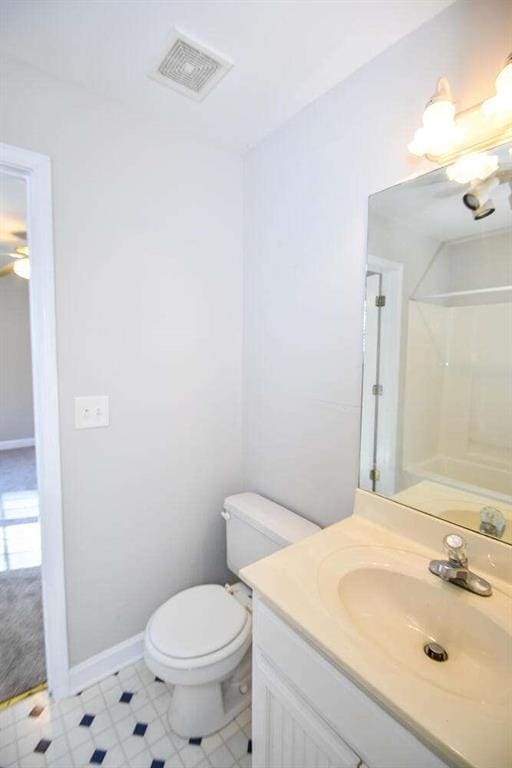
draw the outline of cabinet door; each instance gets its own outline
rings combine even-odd
[[[253,664],[253,768],[350,768],[358,768],[361,760],[308,704],[271,663],[255,650]]]

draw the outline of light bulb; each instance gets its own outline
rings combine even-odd
[[[29,280],[30,279],[31,271],[30,258],[26,257],[16,261],[13,266],[13,271],[20,277],[24,279]]]
[[[484,101],[482,105],[482,111],[487,118],[494,120],[497,124],[501,126],[506,124],[512,120],[512,53],[508,58],[505,65],[496,78],[496,95]]]
[[[497,171],[498,167],[498,156],[494,155],[488,155],[484,153],[471,153],[462,157],[453,164],[447,168],[446,172],[449,179],[461,184],[466,184],[476,180],[483,181]]]
[[[453,124],[455,112],[455,108],[453,103],[445,100],[441,100],[428,104],[423,114],[423,125],[427,131],[436,133],[442,131]]]
[[[497,94],[505,96],[507,93],[510,98],[512,98],[512,61],[508,62],[498,75],[496,81],[496,90]]]
[[[452,99],[450,86],[446,77],[442,77],[438,82],[436,92],[427,104],[423,114],[422,127],[415,132],[413,140],[408,147],[411,153],[418,156],[429,155],[438,156],[448,153],[461,141],[462,135],[455,121],[455,106]]]

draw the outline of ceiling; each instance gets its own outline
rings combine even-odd
[[[512,227],[512,213],[509,197],[511,190],[509,184],[503,183],[492,192],[490,196],[495,206],[495,213],[481,220],[474,220],[470,210],[463,204],[462,196],[468,190],[469,184],[464,185],[447,179],[446,168],[439,168],[429,173],[395,186],[371,196],[371,212],[376,213],[383,218],[398,222],[410,231],[429,236],[440,242],[449,242],[463,238],[492,232]],[[490,152],[498,157],[500,171],[512,171],[512,143],[507,143]]]
[[[451,4],[452,0],[241,0],[236,1],[106,0],[95,2],[77,0],[1,0],[0,46],[15,56],[63,80],[72,81],[138,111],[155,115],[166,121],[177,132],[242,151],[255,144],[304,107],[375,56]],[[146,75],[162,58],[173,26],[231,59],[235,66],[203,102],[197,103],[149,79]]]
[[[14,236],[14,232],[26,231],[26,184],[23,179],[0,172],[0,268],[11,262],[12,258],[7,255],[16,248],[26,244],[26,239]]]

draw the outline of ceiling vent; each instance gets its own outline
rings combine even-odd
[[[216,86],[233,65],[231,61],[175,29],[170,48],[166,52],[159,64],[149,75],[154,80],[195,100],[200,101]]]

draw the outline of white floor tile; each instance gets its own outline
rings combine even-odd
[[[248,740],[246,735],[241,731],[239,731],[231,737],[226,743],[227,747],[233,755],[236,760],[242,756],[247,753]]]
[[[93,740],[97,748],[105,750],[109,750],[119,744],[119,739],[117,733],[113,727],[109,727],[98,734],[93,734]]]
[[[77,726],[66,732],[68,742],[69,746],[72,751],[76,748],[85,743],[89,744],[91,747],[93,744],[92,738],[88,728],[86,728],[79,726]]]
[[[105,758],[100,768],[126,768],[127,764],[127,759],[121,746],[118,745],[113,748],[108,750]],[[149,762],[148,767],[149,768],[150,764]]]
[[[248,707],[236,718],[236,722],[242,727],[249,723],[251,720],[251,709],[252,708]]]
[[[46,758],[44,754],[36,753],[32,752],[22,758],[21,763],[22,768],[46,768],[47,764]]]
[[[55,739],[52,739],[49,747],[45,755],[49,762],[58,758],[69,751],[69,747],[67,738],[63,735]]]
[[[166,760],[172,755],[176,754],[176,750],[174,745],[168,735],[162,737],[157,741],[151,745],[150,750],[154,759]]]
[[[223,744],[222,738],[217,733],[202,739],[201,746],[207,755],[208,755]]]
[[[220,732],[221,737],[226,741],[228,740],[235,734],[240,730],[236,721],[232,721],[225,726]]]
[[[179,755],[185,767],[186,768],[194,768],[203,760],[205,756],[203,751],[202,751],[201,747],[197,746],[188,745],[179,751]]]
[[[143,737],[131,735],[127,738],[123,739],[121,743],[124,751],[128,759],[130,760],[138,754],[144,750],[148,748],[144,738]]]
[[[8,726],[0,728],[0,743],[3,747],[16,741],[18,737],[17,734],[17,724],[12,724]]]
[[[166,715],[169,709],[170,704],[171,700],[170,694],[165,694],[160,697],[154,700],[153,701],[153,705],[158,713],[158,714],[162,715]]]
[[[0,765],[9,765],[16,761],[17,756],[16,743],[12,743],[5,746],[0,745]]]
[[[235,760],[232,754],[224,744],[223,746],[213,752],[208,758],[213,768],[231,768],[235,762]]]
[[[22,738],[17,740],[17,745],[19,756],[20,758],[32,752],[38,743],[40,739],[39,733],[32,733]]]
[[[163,683],[158,683],[142,662],[138,662],[76,695],[54,703],[45,692],[29,697],[18,704],[0,712],[0,767],[5,768],[90,768],[90,760],[96,748],[106,752],[101,768],[150,768],[153,759],[165,761],[165,768],[250,768],[251,756],[247,754],[247,742],[250,735],[250,709],[245,710],[219,733],[203,738],[200,746],[189,744],[188,740],[173,733],[167,719],[173,688]],[[43,738],[51,742],[45,754],[34,753],[35,745]],[[147,729],[143,737],[132,735],[137,722],[147,723]],[[29,713],[37,703],[45,708],[38,717],[29,717]],[[90,727],[78,725],[85,714],[95,717]],[[119,699],[124,691],[134,693],[130,703],[121,703]]]
[[[143,751],[131,758],[129,762],[130,768],[149,768],[153,759],[151,753],[146,747]]]
[[[166,735],[167,730],[160,718],[156,718],[158,719],[153,720],[147,730],[145,736],[146,741],[150,745],[152,745],[159,741],[162,737]]]

